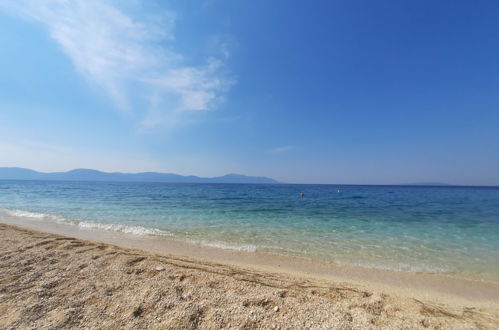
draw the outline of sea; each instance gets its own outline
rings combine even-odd
[[[260,252],[297,257],[321,262],[409,272],[436,273],[485,281],[499,282],[499,187],[419,186],[307,185],[279,184],[189,184],[97,182],[29,181],[0,180],[0,219],[7,216],[34,221],[51,221],[90,230],[115,231],[132,235],[151,236],[180,240],[200,245],[251,253]]]

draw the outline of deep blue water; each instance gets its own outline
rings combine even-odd
[[[298,256],[338,263],[409,271],[440,272],[481,279],[499,280],[499,188],[489,187],[358,186],[314,185],[189,184],[69,182],[0,181],[0,207],[4,214],[69,223],[82,227],[129,232],[139,235],[149,234],[170,236],[207,245],[251,251],[261,251]],[[305,192],[304,199],[298,195]]]

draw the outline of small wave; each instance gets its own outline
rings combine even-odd
[[[168,236],[173,236],[172,234],[166,231],[154,228],[148,228],[140,226],[129,225],[117,224],[108,224],[93,222],[82,222],[77,223],[79,227],[85,229],[94,229],[127,233],[137,235],[141,235],[141,236],[145,235]]]
[[[254,212],[274,212],[285,211],[285,209],[279,208],[258,208],[254,209],[251,209],[247,211]]]
[[[2,209],[0,210],[12,216],[22,217],[41,218],[43,218],[47,216],[47,214],[42,213],[32,212],[14,209]]]
[[[256,252],[257,248],[256,246],[252,245],[233,245],[222,242],[213,242],[207,241],[201,240],[203,241],[192,241],[192,243],[195,243],[203,246],[210,247],[218,248],[222,249],[239,251],[250,252]]]
[[[243,200],[246,198],[240,197],[212,197],[214,198],[210,198],[210,200],[218,200],[222,201],[239,200]]]
[[[43,213],[14,209],[0,209],[0,211],[1,211],[11,216],[17,217],[28,218],[48,220],[54,221],[60,223],[69,223],[73,224],[78,222],[77,221],[57,215]]]
[[[75,225],[83,229],[93,229],[110,231],[140,235],[173,236],[172,234],[166,231],[154,228],[148,228],[139,226],[120,224],[107,224],[103,223],[74,220],[57,215],[14,209],[0,209],[0,211],[15,217],[36,219],[52,221],[65,224]]]
[[[392,265],[383,264],[379,263],[357,262],[339,261],[334,262],[340,265],[351,266],[355,266],[365,268],[379,269],[384,270],[397,271],[417,273],[434,273],[432,274],[441,273],[449,273],[450,271],[442,268],[426,265],[413,265],[405,263],[399,263]]]
[[[347,199],[364,199],[368,198],[365,196],[355,195],[353,196],[344,198]]]

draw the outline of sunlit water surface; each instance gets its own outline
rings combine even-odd
[[[336,263],[415,272],[445,273],[479,279],[499,281],[499,188],[485,187],[361,186],[311,185],[191,184],[69,182],[0,181],[0,214],[72,224],[79,227],[126,232],[138,235],[162,235],[216,247],[249,251],[261,251],[309,258]],[[302,199],[298,194],[302,192],[306,195]]]

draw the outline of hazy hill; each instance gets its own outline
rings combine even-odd
[[[194,176],[185,176],[169,173],[148,172],[136,173],[125,173],[115,172],[111,173],[88,169],[76,169],[64,172],[43,173],[29,169],[12,167],[0,167],[0,179],[9,180],[44,180],[67,181],[107,181],[130,182],[157,182],[180,183],[273,183],[279,183],[271,178],[247,176],[236,174],[230,174],[218,177],[206,178]]]
[[[412,186],[451,186],[451,184],[439,182],[418,182],[414,183],[407,183],[401,185]]]

